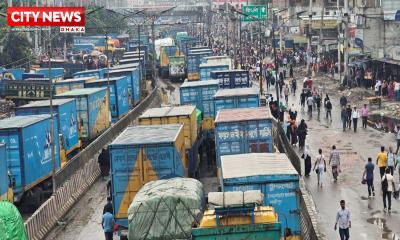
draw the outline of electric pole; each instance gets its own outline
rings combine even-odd
[[[311,42],[312,24],[312,1],[314,0],[309,0],[309,16],[308,39],[307,59],[307,70],[308,74],[311,74],[311,59],[312,61],[311,55],[312,51],[311,50]]]
[[[348,0],[344,0],[344,21],[345,25],[344,30],[344,81],[345,79],[347,83],[345,84],[349,85],[348,74],[348,20],[349,22],[348,15]]]

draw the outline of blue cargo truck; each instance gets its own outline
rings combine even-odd
[[[220,109],[248,108],[259,107],[259,91],[255,88],[241,88],[239,89],[221,89],[216,92],[214,96],[214,103],[215,117]]]
[[[80,89],[84,88],[84,86],[85,82],[89,81],[94,80],[97,78],[95,77],[81,77],[83,78],[79,78],[67,79],[53,83],[54,89],[55,94],[59,94],[76,89]]]
[[[116,65],[108,69],[112,70],[127,69],[133,69],[137,68],[139,71],[139,80],[141,81],[145,79],[145,69],[141,66],[139,62],[135,62],[137,63],[132,63],[126,64]]]
[[[140,73],[138,68],[125,68],[127,69],[122,69],[110,70],[109,73],[109,77],[127,77],[128,89],[128,96],[130,96],[130,106],[134,106],[140,102],[141,96],[141,86]]]
[[[10,80],[20,80],[24,79],[22,77],[23,73],[25,73],[25,69],[23,68],[14,68],[12,69],[7,69],[3,70],[3,76],[6,76],[8,79],[9,74],[12,75],[13,79]]]
[[[258,153],[262,152],[267,153],[271,153],[273,150],[272,125],[272,117],[268,108],[243,108],[241,109],[225,109],[220,111],[216,117],[215,122],[215,136],[216,152],[217,166],[220,166],[220,162],[221,156],[228,155],[246,153]]]
[[[50,76],[51,80],[55,81],[59,80],[63,80],[65,76],[65,72],[64,68],[51,68],[51,74],[50,72],[51,78]],[[36,73],[45,75],[45,78],[49,78],[49,69],[47,68],[41,68],[36,70]]]
[[[73,74],[73,78],[91,77],[96,77],[97,79],[104,78],[107,69],[105,68],[101,69],[87,70],[85,71],[77,72]]]
[[[200,71],[199,67],[201,63],[203,57],[211,56],[212,52],[206,51],[199,51],[201,52],[192,53],[188,53],[187,60],[187,70],[188,80],[191,81],[196,81],[200,79]]]
[[[300,237],[301,232],[300,223],[300,198],[299,175],[288,158],[285,153],[253,153],[249,154],[244,154],[224,156],[221,159],[221,177],[220,182],[223,192],[255,190],[260,190],[264,196],[264,205],[268,205],[273,207],[279,216],[279,220],[282,224],[282,236],[284,236],[286,228],[289,228],[292,235]]]
[[[237,70],[232,70],[212,71],[210,75],[212,79],[216,79],[220,81],[220,87],[223,88],[246,88],[250,87],[250,82],[249,71],[247,70],[239,70],[235,69]]]
[[[108,128],[110,127],[111,117],[109,109],[109,101],[107,92],[107,88],[86,88],[82,89],[76,89],[71,91],[56,95],[55,98],[72,98],[76,100],[77,113],[79,136],[84,145],[88,144]]]
[[[201,81],[213,79],[211,77],[211,72],[214,71],[218,71],[229,70],[229,65],[225,64],[213,64],[203,63],[199,65],[200,73],[200,79]]]
[[[85,87],[90,88],[106,87],[109,86],[110,88],[110,110],[113,124],[121,118],[129,111],[129,103],[128,88],[127,77],[123,77],[117,77],[106,79],[100,79],[92,81],[85,83]]]
[[[187,170],[185,170],[185,145],[184,140],[183,125],[179,124],[171,124],[169,125],[131,126],[125,129],[109,146],[111,169],[111,184],[114,215],[116,222],[124,229],[128,230],[128,209],[133,199],[142,186],[148,182],[156,180],[172,178],[178,176],[182,177],[187,176]]]
[[[65,164],[68,158],[68,155],[72,155],[74,151],[78,150],[80,146],[78,130],[77,116],[76,103],[75,99],[54,99],[52,103],[54,112],[58,127],[60,145],[60,155],[61,165]],[[41,101],[35,101],[25,105],[18,107],[15,112],[16,116],[25,116],[43,114],[50,114],[50,100],[43,100]]]
[[[203,118],[211,117],[213,120],[215,116],[214,113],[214,102],[213,98],[215,94],[219,88],[219,84],[217,80],[205,80],[207,81],[202,81],[184,82],[180,87],[180,105],[195,105],[197,109],[198,109],[202,112]]]
[[[18,202],[22,199],[24,195],[28,198],[27,203],[35,205],[40,205],[43,192],[50,189],[51,184],[47,181],[51,175],[52,168],[51,149],[50,115],[44,113],[43,115],[21,116],[16,116],[0,120],[0,143],[6,144],[6,149],[8,168],[13,184],[14,201]],[[54,143],[57,147],[59,143],[58,138],[58,123],[54,120]],[[60,168],[59,152],[56,146],[55,153],[56,168]]]
[[[11,186],[10,183],[11,183],[8,174],[7,158],[6,151],[6,145],[2,143],[0,143],[0,201],[6,199],[11,200],[13,199],[9,199],[9,187]]]

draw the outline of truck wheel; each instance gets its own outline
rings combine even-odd
[[[33,194],[32,199],[33,197],[33,203],[32,203],[35,207],[39,207],[41,205],[43,198],[43,189],[41,187],[37,187],[33,189]]]

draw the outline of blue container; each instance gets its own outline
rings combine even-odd
[[[250,84],[249,71],[245,70],[226,70],[222,71],[212,71],[210,75],[212,79],[218,79],[220,82],[220,88],[246,88],[250,87]]]
[[[116,65],[111,68],[110,67],[110,71],[122,69],[133,69],[138,68],[139,70],[139,79],[140,81],[144,79],[145,69],[145,68],[141,66],[139,62],[135,62],[137,63],[133,63],[118,65]]]
[[[282,234],[286,228],[290,228],[293,235],[300,236],[300,200],[299,177],[298,173],[292,165],[286,154],[276,153],[252,153],[250,154],[245,154],[225,156],[221,157],[221,184],[223,192],[236,191],[259,190],[264,194],[264,205],[271,205],[278,214],[279,220],[282,224]]]
[[[110,125],[111,118],[109,108],[109,101],[107,95],[107,88],[85,88],[83,89],[76,89],[71,91],[56,95],[55,98],[74,98],[76,101],[78,124],[79,135],[80,139],[86,143],[94,139],[107,129]]]
[[[110,90],[110,109],[112,120],[115,123],[129,111],[129,105],[128,86],[127,77],[116,77],[114,78],[110,78],[109,81],[106,79],[101,79],[92,81],[85,83],[85,87],[92,88],[107,87],[109,82]]]
[[[31,78],[45,78],[45,75],[44,74],[36,73],[23,73],[22,76],[22,80],[25,80]]]
[[[187,57],[187,66],[188,80],[192,81],[193,80],[199,80],[200,78],[200,71],[199,66],[201,63],[203,57],[206,57],[211,55],[212,54],[212,50],[211,52],[205,51],[207,52],[202,51],[204,52],[189,53]]]
[[[229,65],[212,65],[202,64],[199,66],[200,72],[200,79],[201,81],[205,80],[209,80],[212,79],[211,76],[211,72],[214,71],[220,71],[227,70],[229,69]]]
[[[64,72],[65,72],[64,68],[51,68],[51,78],[53,81],[62,80],[63,80],[65,75]],[[48,68],[41,68],[36,70],[36,73],[45,75],[46,78],[49,78],[49,72]]]
[[[1,143],[0,144],[0,201],[4,199],[7,199],[7,193],[9,185],[8,171],[7,162],[6,148],[5,144]]]
[[[53,99],[53,111],[56,115],[55,116],[57,123],[58,127],[58,131],[62,136],[63,143],[61,144],[63,145],[67,155],[78,148],[79,148],[79,142],[78,127],[77,118],[76,103],[74,99]],[[35,101],[29,104],[24,105],[16,109],[15,113],[17,117],[18,116],[36,115],[43,114],[50,114],[50,100],[43,100],[41,101]]]
[[[141,88],[140,73],[138,68],[129,68],[125,69],[121,69],[111,70],[109,72],[109,76],[112,77],[119,77],[124,76],[122,77],[127,77],[128,89],[128,93],[130,97],[131,95],[131,104],[132,106],[137,104],[140,102],[141,94]]]
[[[14,200],[19,202],[24,192],[32,188],[50,176],[52,171],[51,150],[50,141],[51,143],[50,124],[50,115],[46,114],[42,115],[22,116],[17,116],[0,120],[0,142],[5,143],[6,147],[8,167],[12,177],[15,178],[16,183],[13,189],[14,193]],[[54,121],[54,135],[55,153],[56,167],[59,168],[60,164],[58,146],[59,146],[58,137],[58,126],[57,121]]]
[[[136,194],[145,183],[151,181],[179,176],[183,177],[187,175],[181,156],[185,156],[184,149],[184,144],[183,125],[179,124],[173,124],[169,125],[131,126],[124,130],[109,146],[111,169],[112,196],[114,211],[114,216],[118,225],[128,228],[127,212],[130,204]]]
[[[89,81],[94,80],[97,78],[95,77],[85,77],[81,78],[78,78],[68,79],[60,81],[55,82],[53,86],[54,86],[54,88],[55,94],[59,94],[70,91],[76,89],[80,89],[84,88],[84,86],[85,82]]]
[[[208,80],[204,81],[200,81],[184,82],[180,87],[180,105],[195,105],[197,109],[199,109],[203,114],[203,118],[211,117],[214,119],[215,115],[214,106],[214,101],[213,97],[219,88],[219,82],[216,80]]]
[[[20,68],[16,69],[6,69],[3,71],[3,75],[6,71],[6,73],[11,73],[13,76],[15,80],[23,80],[22,75],[25,71],[25,69],[23,68]]]
[[[140,48],[141,53],[144,53],[145,61],[148,62],[149,60],[149,46],[147,45],[142,44],[141,43]],[[139,47],[139,45],[138,44],[134,45],[136,44],[129,44],[128,51],[130,51],[125,53],[124,55],[129,53],[130,52],[136,52]]]
[[[77,72],[73,74],[73,78],[91,77],[93,76],[97,78],[98,79],[104,78],[105,74],[107,69],[105,68],[101,69],[87,70],[85,71]]]
[[[259,94],[257,89],[253,88],[242,88],[238,89],[221,89],[216,92],[214,96],[214,101],[215,117],[220,109],[248,108],[259,107]]]
[[[215,124],[215,134],[216,152],[217,166],[220,166],[220,162],[221,156],[236,154],[260,152],[271,153],[273,149],[272,128],[272,117],[268,108],[244,108],[240,109],[225,109],[220,111],[216,117]]]
[[[146,70],[146,63],[143,57],[133,56],[135,57],[126,58],[128,59],[123,59],[119,60],[119,65],[123,65],[136,63],[140,63],[142,70],[143,68],[142,72],[143,72],[145,68]]]

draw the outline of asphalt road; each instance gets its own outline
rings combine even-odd
[[[295,96],[289,95],[289,107],[293,103],[298,112],[298,121],[305,119],[309,129],[306,142],[310,147],[313,165],[319,148],[321,148],[326,159],[329,160],[329,155],[332,145],[336,145],[341,157],[342,171],[339,176],[338,182],[334,183],[331,171],[329,166],[326,173],[323,187],[318,187],[316,173],[312,172],[310,177],[304,177],[308,189],[311,193],[319,215],[320,228],[328,239],[340,239],[338,232],[333,231],[336,213],[339,208],[339,201],[344,198],[351,213],[352,227],[350,231],[351,239],[364,240],[377,240],[381,239],[400,240],[400,201],[392,199],[392,213],[384,213],[379,173],[379,169],[375,168],[375,178],[374,182],[376,194],[375,198],[369,199],[366,185],[361,184],[362,175],[366,161],[370,156],[375,163],[381,144],[387,148],[391,145],[396,147],[395,135],[391,133],[383,133],[369,127],[362,129],[359,122],[357,134],[349,130],[343,132],[340,116],[339,99],[339,93],[334,89],[326,89],[326,93],[330,93],[330,98],[333,105],[332,122],[326,120],[323,108],[319,119],[316,111],[310,117],[307,112],[302,111],[299,105],[299,90]],[[353,106],[362,107],[363,102],[349,102]],[[399,181],[398,170],[395,174],[396,186]],[[275,90],[273,86],[268,92],[275,95]],[[305,77],[298,76],[298,84]],[[316,82],[315,86],[322,84]],[[303,153],[299,151],[299,156]]]

